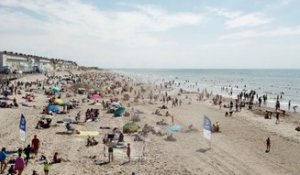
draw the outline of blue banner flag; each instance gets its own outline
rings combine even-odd
[[[210,140],[211,138],[211,130],[212,132],[211,120],[206,116],[204,116],[203,127],[203,134],[206,139]]]
[[[20,123],[19,124],[20,138],[22,141],[25,141],[26,137],[26,119],[24,115],[22,114],[21,113]]]

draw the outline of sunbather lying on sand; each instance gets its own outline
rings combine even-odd
[[[167,125],[167,124],[164,120],[163,118],[162,120],[155,123],[158,125]]]
[[[155,109],[157,110],[154,112],[155,115],[162,116],[161,111],[160,113],[159,109]]]
[[[98,140],[97,142],[94,137],[90,137],[90,135],[87,139],[87,145],[85,146],[94,146],[98,144]]]
[[[50,128],[50,125],[52,121],[53,120],[49,118],[47,119],[45,120],[47,121],[41,120],[39,120],[36,126],[36,129],[44,128],[45,129]]]

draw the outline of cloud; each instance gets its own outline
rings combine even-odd
[[[269,18],[265,15],[263,13],[257,12],[248,13],[241,11],[236,11],[230,10],[223,8],[215,8],[209,7],[208,9],[212,12],[217,14],[219,16],[226,18],[224,24],[227,30],[228,29],[238,28],[245,27],[254,27],[269,23],[274,19]]]
[[[249,13],[251,14],[247,14],[240,16],[239,16],[230,20],[227,20],[225,23],[225,27],[229,29],[233,28],[246,27],[253,27],[269,23],[273,20],[272,19],[265,16],[264,14],[260,13]]]
[[[145,45],[152,46],[164,43],[164,41],[155,36],[153,33],[171,30],[178,27],[187,26],[195,26],[201,24],[204,20],[204,15],[196,13],[183,12],[171,13],[163,9],[153,6],[140,6],[130,11],[125,11],[103,10],[88,4],[84,4],[77,0],[72,0],[60,1],[56,0],[50,1],[51,0],[45,1],[39,0],[27,2],[19,0],[2,0],[0,5],[6,9],[1,11],[6,20],[5,26],[7,30],[21,28],[21,26],[33,30],[39,30],[50,35],[63,35],[72,37],[89,36],[108,42],[112,42],[116,44],[121,44],[129,46],[138,45]],[[17,8],[22,9],[21,11],[17,12]]]
[[[279,0],[280,5],[285,6],[289,5],[296,0]]]
[[[300,35],[300,26],[297,26],[293,27],[281,27],[276,29],[265,31],[247,30],[241,32],[230,34],[224,35],[219,38],[222,39],[245,39],[263,37],[280,37],[287,36]]]
[[[208,9],[213,12],[220,16],[228,18],[234,18],[238,17],[245,12],[239,11],[231,11],[227,9],[223,8],[215,8],[209,7]]]

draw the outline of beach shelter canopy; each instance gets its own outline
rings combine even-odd
[[[128,123],[124,125],[123,128],[123,132],[126,133],[130,133],[137,132],[139,130],[139,126],[137,124],[133,123]]]
[[[115,117],[119,117],[123,115],[125,111],[125,108],[123,107],[119,107],[119,108],[115,110],[114,115]]]
[[[171,132],[177,132],[181,130],[181,126],[179,125],[173,125],[167,128],[167,130]]]
[[[117,109],[121,107],[120,103],[116,102],[112,102],[110,105],[110,108],[113,109]]]
[[[52,87],[51,91],[52,89],[52,92],[56,93],[60,92],[61,89],[58,87]]]
[[[54,113],[58,113],[59,111],[58,107],[54,105],[49,105],[48,108],[48,110],[54,112]]]

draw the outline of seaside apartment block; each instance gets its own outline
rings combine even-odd
[[[42,57],[40,56],[30,55],[19,53],[10,52],[6,51],[2,51],[1,53],[0,51],[0,67],[7,67],[12,70],[15,70],[25,72],[30,72],[59,71],[70,70],[74,70],[78,69],[78,66],[76,62],[67,60]]]

